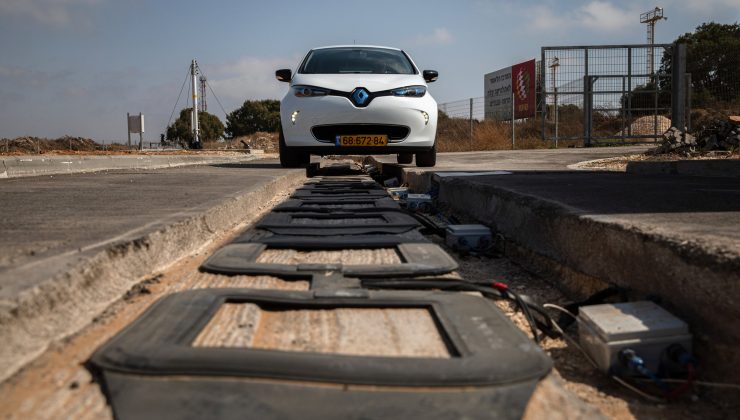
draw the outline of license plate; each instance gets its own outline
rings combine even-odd
[[[370,146],[386,146],[388,143],[388,135],[342,135],[338,137],[338,145],[346,147],[348,146],[352,147],[352,146],[356,147],[359,146],[363,147]]]

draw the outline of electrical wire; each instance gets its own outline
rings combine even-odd
[[[740,391],[740,384],[728,383],[720,383],[704,381],[697,381],[695,380],[690,383],[701,386],[719,388],[731,389],[735,390]],[[663,382],[667,383],[686,384],[690,382],[688,380],[680,379],[669,379],[662,379]],[[636,378],[636,380],[644,382],[651,382],[651,379],[641,378]]]
[[[212,87],[210,83],[208,82],[209,78],[205,74],[199,67],[196,62],[196,67],[197,69],[200,73],[205,78],[206,84],[216,100],[216,101],[221,109],[225,116],[227,118],[228,114],[222,104]]]
[[[186,73],[186,76],[184,81],[179,92],[177,100],[174,106],[171,114],[169,118],[167,124],[168,128],[173,117],[178,104],[181,97],[182,92],[188,80],[188,77],[190,73],[190,69],[188,69],[188,73]]]
[[[668,402],[665,399],[659,398],[644,392],[625,381],[617,376],[613,375],[612,374],[611,378],[621,385],[648,400],[658,403],[664,403]]]
[[[540,343],[540,336],[538,329],[550,336],[557,336],[552,324],[554,324],[545,311],[532,302],[526,302],[523,297],[512,291],[505,285],[501,283],[495,283],[483,285],[475,283],[454,279],[442,280],[415,281],[393,280],[379,280],[367,279],[362,281],[365,287],[374,287],[380,289],[386,288],[395,289],[427,289],[475,291],[479,292],[489,298],[502,298],[514,301],[522,311],[530,328],[535,342]],[[532,310],[540,314],[543,319],[538,321],[534,316]]]

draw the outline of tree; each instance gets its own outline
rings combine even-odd
[[[193,147],[193,139],[191,121],[192,108],[186,108],[181,111],[177,120],[171,125],[167,127],[167,138],[171,140],[175,140],[184,146],[188,146]],[[224,135],[224,126],[218,117],[207,112],[198,112],[199,120],[199,129],[201,141],[213,141],[218,139]]]
[[[738,74],[740,67],[740,24],[720,24],[712,22],[702,24],[692,33],[686,33],[677,38],[675,42],[687,44],[687,54],[686,71],[691,74],[691,79],[694,91],[692,99],[694,106],[705,106],[715,101],[736,102],[740,100],[740,82]],[[660,72],[670,77],[672,66],[672,55],[669,48],[663,56]]]
[[[259,131],[272,132],[277,132],[280,128],[280,102],[277,100],[247,100],[240,108],[227,115],[226,133],[232,137],[252,134]]]

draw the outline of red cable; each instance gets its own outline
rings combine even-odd
[[[494,281],[491,285],[491,287],[501,292],[505,292],[508,290],[508,286],[504,283],[500,282],[496,282]]]
[[[678,398],[690,390],[693,384],[694,378],[694,367],[692,363],[688,363],[687,366],[688,373],[686,382],[681,385],[672,391],[667,395],[667,398],[672,399]]]

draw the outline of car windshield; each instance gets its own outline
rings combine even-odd
[[[316,74],[335,74],[352,73],[375,74],[415,74],[416,72],[408,57],[402,51],[380,48],[366,48],[343,47],[312,50],[304,61],[299,73]]]

